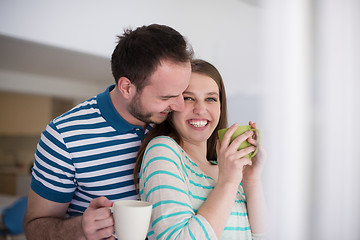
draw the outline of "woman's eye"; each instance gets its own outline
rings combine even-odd
[[[190,97],[184,97],[184,101],[191,101],[193,99]]]
[[[212,101],[217,102],[217,98],[208,98],[205,100],[210,101]]]

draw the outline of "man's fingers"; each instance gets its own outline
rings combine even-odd
[[[91,215],[94,220],[101,220],[109,218],[112,219],[111,214],[111,213],[110,209],[106,208],[98,208],[100,209],[96,209],[92,211]]]
[[[88,240],[89,239],[102,239],[110,237],[114,230],[114,229],[113,225],[114,221],[109,209],[105,207],[94,209],[89,207],[84,213],[82,217],[82,225],[84,233]]]
[[[109,227],[107,228],[99,229],[91,235],[91,237],[86,238],[88,239],[116,239],[113,237],[114,229],[113,227]]]
[[[111,227],[115,226],[114,225],[114,221],[113,217],[110,216],[112,215],[101,215],[104,216],[108,216],[102,219],[100,219],[100,218],[96,220],[97,227],[100,229]]]
[[[89,208],[97,209],[98,208],[107,207],[111,207],[113,204],[114,203],[105,197],[100,197],[93,199],[90,203]]]

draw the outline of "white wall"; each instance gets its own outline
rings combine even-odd
[[[360,73],[360,2],[356,0],[316,0],[267,0],[262,15],[264,29],[263,33],[262,72],[264,104],[264,128],[269,156],[266,177],[271,224],[270,233],[271,239],[296,239],[333,240],[341,239],[354,240],[360,239],[360,178],[359,149],[360,89],[359,85]]]
[[[110,57],[115,45],[115,36],[122,33],[124,28],[130,26],[135,27],[155,23],[165,24],[173,27],[185,36],[193,46],[197,56],[213,62],[222,72],[227,82],[229,94],[233,94],[241,90],[240,83],[252,84],[252,81],[257,81],[258,48],[256,44],[258,37],[258,8],[238,0],[228,0],[224,2],[219,0],[175,1],[160,0],[150,1],[127,1],[111,0],[103,1],[87,0],[73,1],[69,0],[61,1],[55,1],[37,0],[33,1],[19,0],[2,0],[0,4],[0,33],[6,35],[69,49],[106,57]]]

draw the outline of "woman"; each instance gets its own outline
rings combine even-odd
[[[259,145],[259,153],[251,160],[243,157],[255,150],[257,144],[253,131],[249,131],[238,137],[230,144],[230,138],[238,124],[232,125],[225,135],[221,145],[217,139],[217,130],[226,127],[227,119],[225,90],[221,76],[215,67],[209,63],[202,60],[193,60],[192,65],[192,71],[190,84],[183,94],[185,103],[184,111],[178,112],[173,112],[165,122],[154,127],[147,136],[139,152],[134,174],[137,180],[140,166],[140,181],[139,186],[141,199],[153,203],[153,210],[148,239],[260,239],[265,227],[265,202],[262,188],[261,175],[264,163],[263,151]],[[237,152],[238,146],[246,139],[253,145]],[[256,128],[256,124],[250,123],[251,127]]]

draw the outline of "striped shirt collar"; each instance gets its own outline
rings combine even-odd
[[[116,110],[113,104],[112,103],[110,96],[110,92],[113,88],[114,90],[115,85],[110,85],[104,92],[97,95],[97,103],[99,107],[101,113],[107,122],[115,129],[119,132],[123,134],[128,133],[133,133],[136,131],[142,130],[140,131],[144,134],[144,129],[140,126],[138,126],[128,123]],[[152,127],[151,126],[147,125],[147,130]]]

